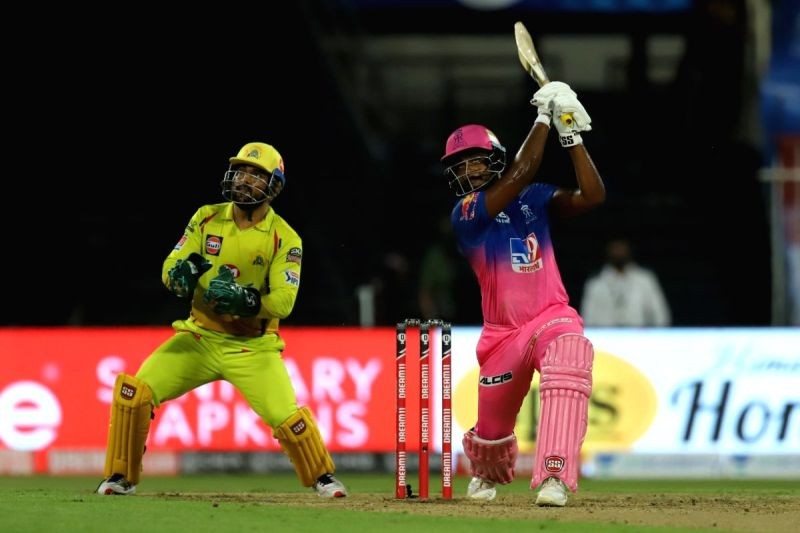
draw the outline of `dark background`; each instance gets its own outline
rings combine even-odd
[[[165,324],[188,313],[187,302],[172,297],[160,283],[160,266],[200,204],[221,202],[219,182],[240,145],[254,140],[271,143],[283,154],[289,184],[273,206],[304,238],[303,285],[289,324],[358,325],[356,287],[382,277],[385,288],[378,315],[383,324],[416,314],[416,273],[423,250],[437,238],[436,222],[456,201],[441,178],[438,159],[446,137],[462,117],[450,108],[421,120],[413,117],[378,138],[378,156],[356,120],[323,48],[326,35],[422,33],[442,36],[478,33],[512,35],[513,22],[524,17],[541,33],[624,32],[640,50],[645,35],[667,31],[686,35],[686,53],[674,82],[654,88],[645,80],[642,53],[632,54],[625,92],[578,94],[593,118],[594,131],[583,136],[607,185],[608,201],[599,211],[554,226],[556,252],[568,292],[577,306],[585,278],[600,266],[604,241],[619,234],[632,238],[640,262],[658,272],[671,305],[675,325],[765,325],[770,323],[770,254],[765,191],[756,174],[766,159],[760,147],[742,140],[737,133],[748,94],[742,89],[746,10],[743,1],[695,1],[690,10],[672,13],[521,12],[512,8],[488,12],[459,7],[358,9],[351,3],[309,1],[260,4],[242,11],[216,7],[213,12],[169,13],[132,6],[116,14],[50,11],[27,36],[8,40],[5,108],[6,234],[12,236],[4,253],[2,325],[114,325]],[[493,118],[491,126],[513,155],[536,115],[523,98],[512,105],[517,112]],[[478,285],[462,271],[458,316],[446,317],[462,323],[480,322]],[[544,180],[570,185],[569,159],[553,141],[540,174]],[[404,257],[409,266],[405,274],[386,270],[386,257]],[[416,142],[422,132],[441,141],[441,147]]]

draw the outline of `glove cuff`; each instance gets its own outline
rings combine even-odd
[[[535,123],[542,123],[548,126],[548,128],[551,124],[551,120],[552,120],[550,115],[545,113],[539,113],[535,121]]]
[[[581,135],[577,132],[569,132],[565,133],[559,133],[559,139],[561,146],[567,148],[571,147],[576,146],[583,143]]]

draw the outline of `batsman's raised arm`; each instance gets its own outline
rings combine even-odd
[[[559,134],[560,143],[567,149],[573,164],[578,186],[574,189],[558,189],[551,202],[551,212],[558,216],[564,217],[578,215],[604,203],[606,195],[603,181],[584,144],[580,132],[591,131],[591,119],[584,107],[574,94],[560,94],[553,98],[551,104],[555,116],[561,116],[568,113],[572,114],[573,120],[571,124],[567,125],[558,120],[554,121]]]

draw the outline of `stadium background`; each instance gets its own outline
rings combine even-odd
[[[579,303],[584,279],[601,264],[602,243],[619,233],[633,238],[641,262],[655,269],[664,284],[677,327],[715,327],[721,338],[731,326],[796,328],[797,304],[786,280],[799,275],[789,257],[798,232],[782,231],[799,205],[775,202],[776,188],[796,194],[797,185],[761,181],[778,162],[781,142],[791,146],[799,133],[797,3],[732,0],[620,2],[518,2],[496,9],[476,9],[454,2],[363,2],[312,1],[193,13],[194,21],[130,4],[123,14],[101,14],[99,24],[72,7],[39,20],[34,37],[40,48],[12,47],[6,128],[7,226],[2,323],[15,336],[15,327],[43,326],[163,326],[186,313],[185,303],[170,296],[159,283],[160,265],[197,205],[219,201],[219,181],[230,157],[245,141],[262,140],[275,144],[285,158],[289,185],[275,206],[305,238],[303,287],[288,327],[357,326],[363,322],[358,287],[395,284],[386,295],[406,295],[380,303],[377,325],[418,314],[415,288],[422,251],[436,239],[437,221],[454,202],[441,180],[438,161],[445,135],[460,122],[486,122],[513,152],[535,113],[526,103],[535,87],[518,66],[511,31],[514,20],[524,20],[537,39],[549,74],[574,86],[593,118],[594,130],[585,137],[606,182],[610,199],[604,209],[556,228],[556,252],[572,302]],[[7,391],[12,382],[45,379],[48,366],[26,366],[17,342],[4,345],[3,359],[18,361],[21,374],[6,375],[0,390],[22,421],[7,418],[4,428],[24,426],[27,403],[17,404]],[[554,145],[540,175],[556,182],[571,174],[563,153]],[[461,326],[478,324],[477,306],[466,304],[452,320]],[[797,371],[797,344],[779,357],[789,373]],[[387,270],[387,259],[401,257],[408,263],[403,277]],[[469,281],[458,288],[466,302],[476,302],[477,288]],[[787,392],[763,401],[792,406],[798,400]],[[37,330],[19,330],[32,336],[20,344],[36,350]],[[55,362],[67,355],[48,349]],[[16,455],[3,464],[18,465]]]

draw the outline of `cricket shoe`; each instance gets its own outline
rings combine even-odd
[[[121,474],[115,474],[101,482],[96,491],[99,495],[133,495],[136,491],[136,486],[127,481]]]
[[[314,489],[319,496],[325,498],[341,498],[347,496],[347,492],[344,485],[332,475],[326,473],[319,477],[314,485]]]
[[[478,477],[472,477],[467,489],[467,497],[474,500],[490,501],[495,499],[496,493],[495,483]]]
[[[535,503],[539,506],[549,506],[562,507],[566,505],[567,501],[567,494],[566,487],[562,481],[555,477],[549,477],[543,482]]]

